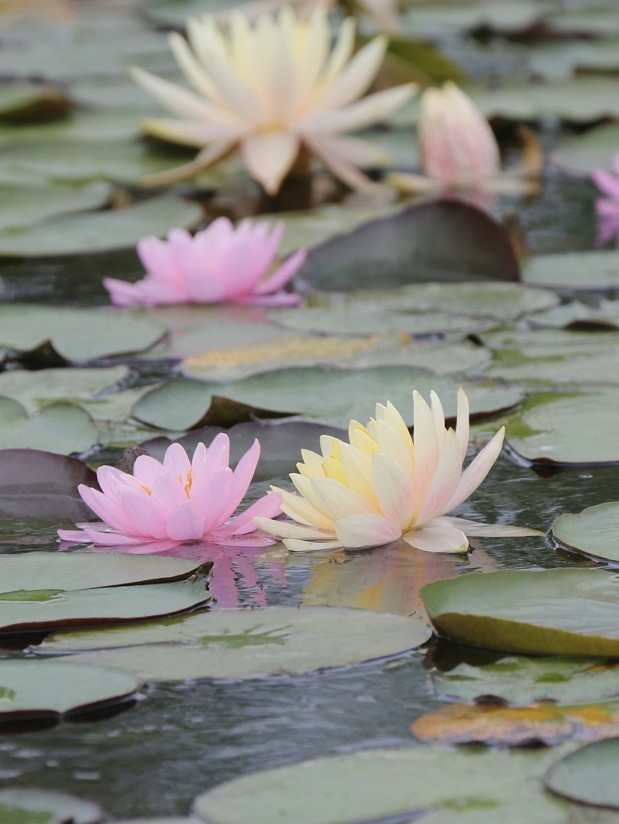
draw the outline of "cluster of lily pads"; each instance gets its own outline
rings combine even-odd
[[[274,683],[337,667],[405,665],[440,637],[497,653],[489,663],[444,666],[430,657],[424,687],[441,706],[416,718],[410,730],[421,746],[349,752],[239,777],[199,794],[186,821],[329,824],[421,816],[426,822],[515,820],[557,821],[613,819],[567,802],[619,809],[613,765],[619,736],[617,586],[619,501],[598,499],[577,515],[561,500],[531,524],[504,458],[500,519],[551,530],[548,543],[521,529],[542,567],[578,560],[574,568],[496,570],[509,550],[474,540],[470,557],[464,533],[486,540],[496,533],[467,519],[478,512],[457,489],[423,480],[432,541],[421,546],[418,502],[400,501],[410,479],[396,462],[397,451],[437,449],[426,461],[442,482],[467,451],[460,385],[468,394],[475,451],[504,424],[506,451],[525,477],[576,470],[579,484],[619,462],[619,437],[611,411],[619,401],[617,377],[619,253],[591,249],[596,231],[592,171],[609,168],[619,144],[616,80],[619,15],[609,4],[477,3],[359,3],[361,38],[353,58],[355,23],[311,3],[244,5],[234,16],[201,0],[147,0],[117,5],[59,2],[17,8],[0,33],[0,178],[8,207],[0,221],[0,514],[6,551],[0,554],[0,724],[4,732],[111,714],[149,701],[157,685],[198,681]],[[479,110],[510,138],[520,123],[539,125],[550,150],[545,183],[551,192],[558,173],[574,173],[583,211],[561,245],[552,240],[558,206],[537,216],[535,204],[517,203],[525,225],[505,219],[495,193],[531,194],[539,188],[540,142],[525,131],[524,156],[500,170],[498,144]],[[444,112],[414,145],[413,128],[442,94],[412,100],[411,83],[465,82],[467,67],[477,78],[465,86],[474,105],[449,83],[443,92],[484,151],[483,164],[447,167],[428,156],[451,129]],[[59,793],[17,787],[0,791],[0,819],[51,824],[102,821],[101,808]],[[281,605],[292,563],[284,545],[254,535],[253,516],[291,550],[321,549],[293,606]],[[114,543],[114,552],[57,551],[56,528],[92,518],[93,509],[105,522],[62,537]],[[262,224],[240,223],[236,260],[225,255],[233,218],[262,213]],[[217,518],[190,500],[172,498],[172,487],[205,498],[219,491]],[[461,743],[507,747],[541,743],[554,749],[530,751],[457,751]],[[250,100],[237,81],[250,84],[268,52],[268,83]],[[449,196],[412,205],[395,194],[445,189]],[[361,505],[371,503],[344,532],[333,512]],[[294,77],[280,39],[291,34],[307,47],[294,53]],[[417,429],[411,442],[412,388],[433,401],[432,410],[416,401]],[[301,503],[287,483],[304,449],[297,489],[309,488]],[[287,174],[304,208],[286,212]],[[394,460],[370,473],[375,443]],[[194,261],[212,245],[208,284]],[[614,179],[598,170],[595,180],[612,198]],[[129,75],[133,77],[176,116],[169,119]],[[282,498],[294,524],[273,519]],[[249,509],[229,521],[249,485]],[[285,262],[267,275],[278,242]],[[350,481],[354,435],[363,440]],[[446,524],[443,514],[456,507],[465,517]],[[602,241],[616,237],[608,220],[599,230]],[[377,73],[380,91],[360,97]],[[456,457],[438,465],[446,441]],[[377,24],[392,37],[365,38]],[[329,18],[340,33],[329,51]],[[388,517],[376,522],[374,493]],[[248,262],[257,240],[266,253]],[[287,119],[271,117],[284,99]],[[323,62],[306,60],[320,46]],[[282,488],[268,497],[266,480]],[[326,483],[304,483],[317,472]]]

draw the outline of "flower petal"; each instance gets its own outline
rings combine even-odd
[[[429,552],[443,552],[448,553],[467,552],[469,544],[465,534],[448,523],[440,522],[436,519],[420,529],[411,531],[402,536],[403,540],[416,549]]]
[[[268,194],[273,195],[278,191],[284,178],[292,167],[298,153],[300,144],[298,137],[290,132],[280,131],[267,131],[246,137],[241,143],[241,150],[246,164],[251,174],[263,187]]]
[[[479,487],[498,458],[502,448],[506,427],[502,427],[491,440],[479,453],[465,470],[453,495],[444,508],[444,512],[449,512],[461,504]]]
[[[341,519],[335,522],[335,529],[338,539],[345,548],[367,548],[386,544],[401,538],[401,530],[386,518],[372,514],[360,514]]]

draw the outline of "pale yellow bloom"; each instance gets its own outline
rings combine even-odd
[[[383,60],[387,42],[383,35],[372,40],[353,56],[356,23],[350,17],[343,22],[333,47],[326,11],[322,7],[315,10],[307,21],[299,18],[289,6],[274,15],[263,14],[252,23],[241,13],[232,14],[227,29],[208,16],[188,20],[188,41],[176,33],[170,35],[170,45],[194,92],[134,67],[131,75],[178,118],[145,120],[144,129],[154,136],[202,149],[195,160],[182,168],[150,178],[150,184],[193,176],[238,148],[251,175],[271,194],[276,193],[303,149],[315,155],[343,182],[355,189],[373,185],[360,169],[385,163],[385,153],[369,142],[341,135],[383,120],[411,97],[415,89],[411,83],[362,97],[374,79]]]
[[[458,395],[456,429],[446,429],[442,405],[436,393],[432,392],[430,406],[417,391],[413,392],[414,410],[414,439],[396,408],[389,402],[385,405],[377,404],[375,417],[365,427],[356,421],[349,423],[349,443],[330,436],[321,437],[321,455],[302,449],[303,461],[297,465],[299,472],[289,475],[298,494],[273,488],[282,498],[282,510],[291,521],[258,518],[254,521],[261,529],[283,540],[288,549],[297,551],[340,548],[355,549],[382,545],[401,538],[417,549],[434,552],[465,552],[468,548],[467,536],[536,535],[535,531],[499,525],[491,526],[445,515],[465,501],[482,482],[500,453],[504,437],[503,426],[463,472],[469,436],[469,408],[466,393],[460,388]]]

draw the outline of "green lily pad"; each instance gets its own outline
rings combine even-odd
[[[18,83],[5,83],[0,86],[0,120],[11,123],[23,120],[44,119],[57,116],[67,111],[72,105],[71,101],[59,87],[49,84],[41,84],[22,82]],[[3,63],[8,49],[4,48],[3,53]]]
[[[613,768],[619,757],[619,737],[587,745],[566,756],[550,767],[543,777],[544,785],[553,792],[572,801],[596,807],[606,807],[619,810],[619,790],[613,774]]]
[[[601,299],[596,307],[592,307],[579,301],[574,301],[537,314],[531,321],[533,327],[567,328],[571,329],[600,330],[619,329],[619,302]]]
[[[0,578],[4,593],[57,589],[63,591],[122,586],[146,583],[158,583],[185,579],[201,567],[200,563],[182,559],[128,554],[119,552],[47,552],[0,555]]]
[[[570,137],[559,142],[550,155],[551,162],[556,166],[566,171],[585,175],[589,175],[595,168],[611,168],[612,159],[617,150],[617,142],[619,138],[619,124],[612,123],[595,127],[580,135]],[[614,112],[613,116],[615,120],[618,114]]]
[[[570,808],[542,792],[537,779],[551,759],[547,752],[494,752],[466,751],[425,746],[370,750],[334,756],[255,773],[219,785],[198,796],[194,803],[195,812],[208,824],[289,824],[356,824],[363,821],[420,820],[433,824],[490,822],[499,820],[508,824],[521,823],[523,807],[529,820],[547,824],[568,824]]]
[[[74,664],[71,671],[53,661],[9,660],[0,661],[0,721],[74,715],[126,700],[140,688],[141,682],[129,673],[117,669],[92,667]]]
[[[399,213],[363,224],[348,234],[335,237],[312,249],[300,273],[314,286],[331,291],[341,291],[395,286],[430,281],[450,282],[484,280],[519,281],[519,266],[506,230],[485,212],[461,201],[450,199],[440,199],[408,208]],[[442,243],[435,243],[438,235]]]
[[[0,231],[15,230],[33,225],[40,221],[54,218],[60,215],[103,207],[109,199],[110,189],[107,183],[97,182],[80,186],[74,186],[50,183],[46,185],[32,185],[4,184],[0,189]]]
[[[64,215],[18,232],[6,230],[0,231],[0,257],[21,257],[62,256],[118,250],[134,246],[141,238],[151,235],[163,236],[173,227],[193,228],[201,221],[202,211],[200,206],[172,196],[161,196],[133,205],[129,208],[90,212],[73,215]]]
[[[85,144],[88,140],[97,143],[117,142],[121,144],[121,151],[125,143],[138,139],[143,134],[135,112],[135,103],[131,111],[119,107],[100,109],[75,109],[64,118],[46,123],[23,123],[6,125],[0,124],[0,146],[18,145],[22,146],[35,142],[57,142]],[[136,97],[140,90],[129,79],[126,83],[136,90]],[[0,169],[0,180],[7,175],[7,169]],[[41,175],[39,171],[36,175],[40,184]],[[99,77],[99,89],[102,83]]]
[[[103,811],[95,803],[82,800],[61,792],[26,788],[7,788],[0,790],[0,815],[4,824],[68,824],[97,824],[103,820]]]
[[[331,667],[350,665],[407,652],[425,643],[431,634],[427,627],[403,617],[360,610],[324,607],[270,607],[259,610],[219,610],[161,624],[109,631],[69,633],[51,636],[39,649],[46,652],[57,651],[97,650],[61,659],[85,663],[97,661],[106,666],[116,666],[155,681],[179,681],[197,678],[252,678],[270,675],[295,674]],[[325,636],[330,638],[329,644],[325,644]]]
[[[448,417],[455,415],[456,392],[460,382],[448,376],[440,377],[420,369],[393,366],[347,369],[328,367],[291,368],[268,372],[231,384],[216,384],[181,380],[163,385],[145,394],[133,408],[133,417],[152,426],[173,431],[183,431],[204,425],[221,423],[212,399],[221,397],[242,405],[236,421],[246,419],[255,410],[260,411],[259,418],[300,414],[307,418],[346,428],[350,419],[367,420],[374,413],[376,402],[391,400],[409,420],[412,413],[411,393],[414,388],[427,395],[432,388],[441,396]],[[524,398],[519,389],[513,387],[470,385],[466,386],[473,416],[487,416],[516,406]]]
[[[76,403],[87,400],[117,383],[128,375],[127,367],[119,367],[101,368],[46,369],[34,371],[20,370],[11,370],[0,373],[0,395],[11,398],[24,406],[30,414],[52,402],[64,401]]]
[[[89,414],[75,405],[64,403],[55,403],[29,417],[26,409],[14,400],[0,396],[0,449],[16,449],[22,447],[65,454],[84,452],[97,441],[97,429]]]
[[[208,598],[203,580],[176,583],[126,587],[122,586],[95,589],[71,590],[49,588],[0,593],[0,633],[11,634],[89,625],[102,625],[155,618],[185,611],[204,603]]]
[[[456,641],[508,652],[542,655],[558,655],[619,657],[619,619],[615,608],[619,591],[619,576],[602,570],[561,568],[541,571],[506,570],[482,574],[470,574],[429,584],[420,591],[430,618],[439,632]]]
[[[577,252],[539,255],[529,258],[523,268],[523,278],[526,283],[551,288],[585,291],[599,291],[619,288],[619,253],[611,251],[598,251],[596,252]],[[619,142],[619,131],[616,138]]]
[[[26,519],[55,518],[65,518],[74,522],[82,520],[89,515],[90,511],[78,496],[77,489],[79,483],[96,486],[96,475],[86,464],[77,459],[32,449],[12,449],[0,451],[0,517]]]
[[[154,323],[146,313],[106,309],[83,309],[41,306],[30,304],[8,304],[0,307],[0,346],[17,351],[27,351],[39,348],[50,342],[56,355],[71,362],[82,363],[107,357],[144,350],[154,345],[165,333],[164,327]],[[93,376],[85,375],[85,383],[89,383]]]
[[[559,543],[573,551],[585,554],[586,556],[615,562],[619,562],[619,502],[608,502],[587,508],[576,514],[564,514],[555,519],[551,527],[552,537]]]
[[[530,50],[528,62],[531,69],[537,76],[549,81],[553,81],[569,79],[575,72],[614,72],[619,71],[618,44],[616,39],[608,39],[606,30],[603,34],[604,39],[589,41],[559,40],[555,42],[547,42],[542,45],[537,44]],[[613,15],[609,15],[605,20],[609,23]]]
[[[447,672],[433,670],[430,677],[435,694],[442,700],[474,702],[481,698],[493,697],[509,704],[522,706],[545,701],[552,701],[562,704],[573,704],[607,700],[619,696],[618,664],[608,664],[595,659],[509,656],[489,664],[478,666],[462,663]]]
[[[522,458],[536,464],[552,464],[572,466],[613,464],[619,461],[619,434],[613,418],[608,414],[608,409],[614,409],[619,402],[619,389],[615,387],[605,387],[587,392],[566,392],[554,394],[539,394],[530,396],[521,414],[509,423],[507,429],[507,442],[509,447]]]
[[[619,352],[619,340],[615,339],[611,344],[595,346],[595,342],[580,349],[575,345],[569,344],[561,349],[559,345],[551,349],[537,351],[510,349],[496,352],[492,363],[483,373],[489,377],[494,377],[509,381],[532,384],[547,384],[556,388],[571,385],[579,387],[589,384],[616,384],[619,380],[616,365]],[[536,402],[532,399],[529,406],[534,406]]]

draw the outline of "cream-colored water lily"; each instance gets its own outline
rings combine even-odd
[[[389,182],[404,191],[428,191],[444,189],[455,189],[502,192],[513,194],[530,193],[535,186],[529,178],[535,178],[541,170],[543,159],[538,143],[528,132],[525,136],[525,156],[522,166],[502,173],[499,146],[489,123],[475,104],[455,83],[448,81],[440,88],[428,88],[421,96],[417,133],[422,175],[396,173],[389,176]]]
[[[415,86],[411,83],[362,97],[381,67],[387,41],[383,35],[372,40],[353,56],[355,25],[353,18],[344,19],[333,47],[326,10],[317,8],[308,20],[299,19],[289,6],[275,15],[263,14],[252,23],[241,13],[232,14],[227,29],[208,16],[190,19],[187,24],[188,41],[177,33],[170,34],[170,45],[194,92],[138,68],[132,68],[132,77],[180,119],[148,119],[142,125],[153,136],[202,149],[194,161],[167,173],[152,176],[143,182],[157,184],[194,176],[238,148],[250,173],[270,195],[276,192],[303,152],[315,155],[334,175],[352,188],[370,188],[374,185],[359,169],[383,164],[386,159],[383,150],[356,137],[344,137],[342,133],[361,129],[384,119],[413,95]]]
[[[341,548],[352,549],[383,545],[401,538],[417,549],[433,552],[465,552],[468,548],[467,537],[540,535],[537,531],[501,525],[491,526],[445,515],[464,502],[483,481],[500,453],[504,437],[503,426],[463,472],[469,436],[469,407],[466,393],[461,388],[458,393],[456,429],[446,429],[443,408],[437,394],[432,392],[430,406],[417,391],[413,392],[414,414],[414,439],[400,414],[391,403],[376,405],[376,417],[365,426],[353,420],[349,426],[349,443],[327,435],[321,438],[321,455],[304,449],[297,473],[289,475],[298,494],[275,488],[271,491],[282,495],[282,510],[292,521],[284,521],[261,517],[254,520],[261,529],[283,540],[288,549],[298,551]]]

